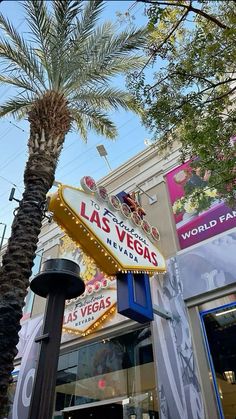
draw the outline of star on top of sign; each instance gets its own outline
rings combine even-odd
[[[136,199],[135,192],[131,192],[124,196],[124,201],[130,208],[132,212],[137,212],[141,219],[143,219],[143,218],[146,214],[143,208],[141,207],[140,206]]]

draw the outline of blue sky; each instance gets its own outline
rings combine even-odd
[[[113,116],[113,120],[116,124],[119,132],[116,141],[112,142],[91,132],[89,136],[87,144],[84,144],[76,133],[68,133],[65,144],[56,173],[56,180],[68,184],[78,186],[82,176],[89,175],[93,177],[97,180],[106,175],[109,171],[105,161],[99,155],[96,149],[96,145],[103,144],[106,148],[110,165],[114,169],[145,148],[144,139],[150,138],[150,135],[141,124],[138,117],[130,112],[116,112]],[[0,158],[0,222],[7,224],[6,239],[10,234],[10,228],[13,218],[13,213],[14,209],[17,205],[16,201],[10,202],[8,199],[12,186],[16,185],[16,198],[21,199],[21,195],[23,191],[23,173],[25,164],[27,157],[27,146],[29,126],[27,121],[16,121],[12,118],[8,117],[0,121],[0,145],[1,149]],[[108,0],[101,19],[117,21],[116,11],[124,12],[130,9],[130,13],[135,17],[134,24],[139,26],[145,23],[146,19],[143,14],[143,5],[137,4],[133,1],[125,0]],[[13,24],[21,33],[26,31],[23,8],[19,1],[5,0],[0,5],[0,10],[3,15],[8,17]],[[0,103],[7,99],[11,92],[11,87],[0,85]],[[0,224],[0,238],[4,227]],[[120,86],[121,81],[117,78],[117,82]]]

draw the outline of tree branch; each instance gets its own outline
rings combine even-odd
[[[167,33],[167,35],[162,42],[157,48],[157,50],[161,48],[167,41],[172,35],[182,22],[185,18],[189,12],[189,8],[188,8],[185,13],[184,13],[180,19],[175,25],[172,29],[168,35]]]
[[[236,81],[236,78],[232,78],[225,80],[212,84],[213,85],[204,89],[200,92],[201,94],[204,93],[209,90],[217,87],[224,84],[230,83],[234,81]]]
[[[200,9],[193,7],[190,3],[189,5],[177,3],[170,2],[166,1],[162,2],[161,1],[141,0],[135,0],[138,2],[149,3],[147,4],[157,5],[172,6],[177,7],[188,8],[188,10],[194,13],[202,16],[206,19],[211,21],[223,29],[230,29],[226,25],[217,19],[216,17],[209,14]]]
[[[225,93],[215,98],[207,100],[202,104],[204,105],[207,103],[214,102],[212,101],[218,100],[230,94],[234,91],[236,90],[236,86],[232,88],[232,89]],[[209,90],[218,86],[229,82],[230,81],[235,81],[236,79],[231,79],[233,80],[228,80],[217,83],[213,86],[204,89],[196,94],[198,96],[202,95],[204,93]],[[179,105],[172,110],[176,111],[182,108],[183,105],[188,103],[191,102],[191,98],[192,97],[188,98],[188,94],[183,100],[180,105]]]
[[[189,12],[189,10],[187,10],[182,16],[180,19],[175,25],[169,33],[164,39],[159,46],[158,45],[152,53],[148,60],[139,73],[137,77],[139,77],[139,76],[143,71],[149,63],[152,58],[158,51],[168,40],[172,35],[181,23],[185,18]]]
[[[226,92],[223,94],[219,96],[208,100],[203,103],[205,104],[210,103],[214,101],[219,100],[229,95],[235,91],[236,90],[236,86],[234,86],[234,87],[227,92]]]
[[[223,29],[230,29],[225,24],[221,22],[215,17],[207,13],[200,9],[195,8],[191,6],[190,7],[190,11],[192,11],[194,13],[198,14],[211,21]]]
[[[201,76],[197,74],[188,74],[184,72],[179,71],[175,71],[162,78],[162,79],[158,81],[153,85],[148,88],[147,91],[149,91],[166,80],[172,76],[177,75],[185,75],[190,78],[194,78],[205,81],[207,83],[211,84],[212,87],[215,87],[215,83],[214,83],[210,80],[201,75]]]
[[[192,98],[187,95],[181,102],[179,105],[172,108],[172,112],[176,112],[181,109],[184,105],[190,103]],[[232,89],[225,93],[215,98],[207,100],[201,104],[204,105],[207,103],[213,102],[213,101],[222,99],[224,97],[231,94],[232,92],[236,90],[236,86],[232,88]],[[199,96],[206,92],[208,90],[214,87],[212,87],[212,86],[211,86],[197,93],[196,92],[196,96]],[[225,81],[223,81],[216,84],[215,84],[214,88],[215,86],[216,87],[225,83],[229,82],[229,80]],[[236,80],[236,79],[232,79],[232,81]],[[179,121],[180,123],[180,118]]]

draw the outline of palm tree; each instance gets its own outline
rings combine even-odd
[[[144,46],[146,30],[131,29],[118,32],[110,22],[97,26],[97,20],[103,8],[103,1],[97,0],[84,1],[56,0],[49,2],[42,0],[28,0],[23,3],[32,39],[25,40],[5,17],[0,14],[0,28],[3,35],[0,39],[1,68],[5,66],[0,77],[0,81],[17,88],[17,95],[0,105],[0,117],[10,114],[18,118],[27,117],[30,124],[30,134],[28,144],[29,155],[24,174],[25,190],[12,226],[12,231],[0,272],[0,418],[7,404],[7,392],[10,381],[14,358],[17,353],[18,334],[23,307],[44,212],[47,191],[52,187],[56,168],[66,135],[72,128],[77,128],[82,139],[86,139],[88,130],[93,129],[97,133],[112,139],[116,137],[116,127],[109,118],[109,112],[120,107],[126,109],[139,110],[129,94],[111,85],[112,76],[140,68],[146,60],[132,51]]]

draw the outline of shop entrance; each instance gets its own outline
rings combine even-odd
[[[154,372],[154,363],[151,338],[151,332],[149,327],[142,327],[124,334],[104,339],[84,345],[60,356],[58,365],[54,419],[61,419],[63,414],[63,419],[104,419],[152,419],[157,418],[159,409]]]
[[[236,303],[234,302],[208,310],[201,312],[201,315],[203,327],[210,364],[212,372],[212,378],[216,393],[220,416],[221,419],[235,419],[236,415],[236,338]],[[235,295],[232,296],[235,302]]]
[[[63,414],[63,419],[99,419],[103,418],[110,419],[123,419],[123,408],[121,404],[115,403],[110,403],[112,404],[100,405],[102,406],[88,407],[83,409],[79,409],[75,411],[71,412],[67,412]]]

